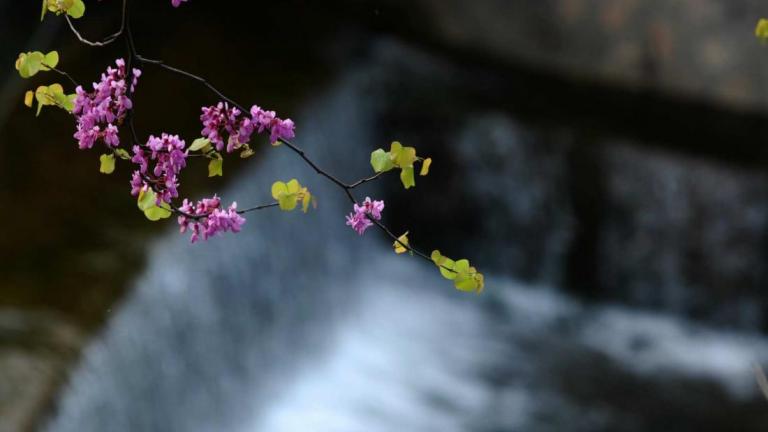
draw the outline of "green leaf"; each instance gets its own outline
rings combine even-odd
[[[765,42],[768,40],[768,19],[762,18],[758,22],[755,29],[755,36],[762,41]]]
[[[394,162],[397,158],[399,153],[402,149],[403,148],[400,142],[396,141],[395,141],[391,143],[390,153],[390,156]]]
[[[155,221],[166,218],[170,217],[172,213],[167,203],[163,203],[162,206],[155,205],[149,208],[144,211],[145,216],[151,221]]]
[[[210,161],[208,167],[208,177],[219,176],[223,176],[223,160],[220,156],[217,158],[215,158]]]
[[[57,100],[62,108],[71,113],[74,108],[74,99],[75,101],[77,95],[74,92],[73,94],[65,95],[62,94],[63,98],[57,98]]]
[[[439,250],[433,250],[431,253],[430,257],[435,264],[439,266],[438,262],[439,260],[442,256]]]
[[[389,153],[380,148],[371,153],[371,157],[370,162],[373,169],[376,173],[389,171],[395,167],[390,157]]]
[[[28,107],[32,107],[35,95],[33,91],[30,90],[25,93],[24,102],[24,104]]]
[[[278,200],[279,206],[283,211],[290,211],[296,208],[297,204],[297,193],[283,193],[278,196]]]
[[[303,188],[302,193],[302,211],[307,214],[310,203],[313,201],[313,198],[309,191],[308,192],[307,188]]]
[[[85,11],[85,5],[82,0],[74,0],[72,5],[66,11],[69,16],[76,19],[82,17]]]
[[[40,18],[41,23],[42,22],[47,11],[47,0],[43,0],[42,3],[42,10]]]
[[[16,61],[15,66],[22,78],[28,78],[35,75],[41,70],[43,61],[45,57],[42,52],[36,51],[34,52],[21,53]]]
[[[166,203],[162,202],[160,206],[156,205],[157,197],[154,191],[150,189],[140,191],[137,203],[139,208],[150,221],[156,221],[164,218],[168,218],[172,214],[170,206]]]
[[[114,171],[115,167],[115,159],[114,155],[110,154],[102,154],[100,157],[100,172],[104,174],[110,174]]]
[[[120,148],[117,149],[113,152],[119,157],[124,160],[130,160],[131,158],[130,154],[124,149]]]
[[[401,171],[400,177],[405,189],[408,189],[415,186],[414,169],[411,165],[411,167],[403,168]]]
[[[156,202],[157,198],[155,192],[151,189],[147,189],[145,190],[141,190],[138,196],[137,205],[140,210],[144,211],[154,206],[156,206]]]
[[[275,182],[274,182],[271,188],[271,193],[273,198],[277,200],[280,196],[288,193],[287,185],[283,182],[281,181],[277,181]]]
[[[453,280],[457,277],[457,273],[454,271],[455,263],[452,259],[443,256],[439,261],[439,269],[442,276],[447,279]]]
[[[461,273],[466,273],[468,272],[470,267],[469,265],[469,261],[466,259],[461,259],[457,261],[456,260],[454,270],[458,273],[463,274]]]
[[[286,184],[288,193],[295,194],[297,194],[300,190],[301,186],[297,179],[292,179]]]
[[[210,140],[206,138],[196,138],[192,143],[189,148],[190,151],[196,151],[201,150],[209,146],[210,144]]]
[[[458,290],[470,292],[478,289],[478,284],[476,280],[471,276],[467,274],[460,274],[454,281],[454,285]]]
[[[432,158],[427,158],[422,161],[421,171],[420,172],[420,176],[426,176],[428,173],[432,162]]]
[[[52,51],[44,55],[42,70],[49,70],[49,68],[54,68],[58,65],[59,59],[59,55],[57,51]]]
[[[399,167],[403,168],[412,167],[417,158],[415,148],[411,147],[404,147],[397,155],[396,163]]]

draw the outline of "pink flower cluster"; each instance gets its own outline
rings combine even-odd
[[[100,83],[93,83],[93,92],[86,92],[80,85],[76,89],[73,112],[77,121],[77,130],[74,136],[78,141],[79,149],[91,149],[97,141],[101,140],[109,147],[119,147],[118,129],[117,125],[121,124],[128,112],[132,107],[132,101],[127,97],[126,74],[126,67],[123,58],[116,60],[117,68],[108,67],[106,72],[102,74]],[[132,74],[131,93],[135,88],[141,71],[134,68]]]
[[[346,216],[346,225],[350,226],[354,230],[360,235],[362,235],[366,229],[373,225],[373,222],[369,219],[380,220],[381,218],[381,213],[384,208],[384,201],[372,201],[368,196],[360,207],[356,202],[353,206],[353,212]]]
[[[159,138],[151,135],[145,147],[134,145],[133,150],[133,156],[131,161],[139,165],[139,169],[134,171],[131,183],[132,188],[131,195],[138,195],[141,190],[145,190],[150,187],[148,183],[152,183],[152,189],[156,192],[158,204],[162,202],[170,203],[172,199],[178,197],[178,174],[186,165],[185,142],[176,135],[171,135],[163,133]],[[155,164],[149,176],[149,161],[154,161]]]
[[[270,131],[270,143],[275,143],[282,139],[289,140],[295,137],[294,128],[296,127],[291,119],[283,120],[277,117],[275,111],[266,111],[254,104],[250,111],[253,123],[257,126],[259,134],[266,130]]]
[[[220,102],[215,106],[203,107],[200,119],[204,127],[201,134],[213,143],[217,151],[221,151],[224,147],[224,134],[228,135],[226,149],[230,153],[248,142],[254,130],[254,126],[249,118],[241,116],[241,111],[235,107],[230,108],[228,104],[224,102]]]
[[[201,237],[205,240],[221,232],[230,231],[234,233],[239,232],[246,219],[237,213],[237,203],[233,202],[229,207],[225,209],[221,208],[221,201],[215,194],[214,197],[201,200],[193,204],[185,198],[180,209],[185,215],[178,216],[178,222],[180,226],[180,232],[185,233],[189,228],[191,231],[191,242],[194,243]]]
[[[202,107],[202,113],[200,117],[203,127],[201,135],[209,139],[218,152],[224,149],[226,140],[226,152],[233,152],[244,144],[248,143],[254,131],[261,133],[267,130],[270,134],[270,142],[274,143],[281,139],[291,139],[295,136],[294,131],[295,125],[291,119],[283,120],[277,117],[275,111],[266,111],[255,105],[250,110],[251,118],[246,117],[237,107],[231,107],[225,102],[219,102],[216,106]]]

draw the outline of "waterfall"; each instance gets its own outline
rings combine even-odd
[[[751,332],[728,332],[659,312],[642,312],[618,305],[581,303],[551,286],[519,282],[498,266],[487,275],[487,292],[480,296],[456,292],[429,263],[392,254],[390,245],[371,230],[362,240],[343,223],[349,209],[343,194],[308,170],[286,149],[277,148],[222,192],[223,201],[236,200],[242,204],[265,201],[271,181],[297,177],[319,197],[319,208],[308,215],[265,210],[250,215],[242,233],[191,245],[171,228],[151,245],[147,267],[101,335],[87,348],[45,429],[52,432],[85,431],[314,431],[551,431],[718,430],[738,418],[749,431],[768,422],[768,407],[757,403],[750,363],[768,359],[768,341]],[[369,90],[398,71],[395,61],[416,65],[408,49],[385,43],[382,54],[343,74],[337,83],[308,103],[297,120],[299,141],[318,163],[351,179],[366,175],[370,150],[380,146],[373,131],[382,109]],[[508,194],[503,205],[521,210],[526,194]],[[516,140],[519,135],[500,129],[500,139]],[[379,196],[381,184],[368,187],[370,196]],[[557,230],[552,245],[568,236]]]

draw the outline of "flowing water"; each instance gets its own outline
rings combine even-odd
[[[349,207],[341,193],[303,167],[287,149],[276,149],[222,193],[225,201],[233,199],[242,204],[267,201],[268,185],[276,179],[300,178],[321,198],[318,210],[306,215],[266,211],[250,215],[243,232],[194,245],[173,231],[161,236],[150,248],[147,267],[102,334],[87,349],[45,430],[54,432],[79,431],[400,431],[725,430],[736,420],[747,430],[757,430],[768,421],[768,405],[759,401],[751,369],[752,362],[768,360],[768,341],[754,332],[725,331],[662,312],[638,311],[627,306],[582,303],[552,286],[519,282],[501,267],[487,275],[486,292],[481,297],[457,292],[426,262],[392,254],[390,245],[371,230],[362,240],[342,222]],[[372,133],[380,107],[368,90],[390,71],[377,62],[351,69],[331,88],[308,103],[299,118],[301,144],[319,163],[352,179],[367,173],[366,161],[371,149],[380,146]],[[522,175],[509,179],[522,193],[505,195],[503,205],[526,217],[526,206],[551,189],[551,184],[530,182]],[[568,237],[560,227],[547,237],[545,273],[556,272],[559,244]],[[485,123],[520,158],[518,136]],[[380,197],[377,184],[366,192]],[[487,223],[504,224],[503,217]]]

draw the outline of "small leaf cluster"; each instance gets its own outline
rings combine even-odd
[[[34,92],[30,90],[25,93],[24,104],[31,108],[35,99],[38,103],[36,115],[38,115],[44,105],[57,106],[71,113],[74,106],[74,101],[76,94],[65,94],[62,85],[55,83],[47,86],[39,86]],[[15,63],[15,67],[22,78],[29,78],[41,71],[48,71],[57,66],[59,61],[59,55],[57,51],[52,51],[46,54],[39,51],[20,53]]]
[[[208,166],[208,177],[223,176],[223,157],[219,152],[215,151],[208,138],[197,138],[192,143],[188,149],[190,151],[199,151],[206,157],[210,159]]]
[[[422,163],[420,174],[422,176],[427,176],[432,161],[431,158],[422,158],[417,156],[416,151],[414,147],[405,147],[400,143],[396,141],[391,143],[390,151],[387,152],[380,148],[371,153],[371,166],[376,173],[386,172],[396,168],[401,169],[400,177],[405,189],[415,186],[414,169],[414,163],[418,161]]]
[[[286,183],[281,181],[274,182],[271,188],[272,197],[277,201],[281,210],[286,211],[291,211],[295,209],[300,201],[302,204],[302,212],[307,213],[310,203],[316,208],[316,200],[306,187],[302,186],[296,179],[292,179]]]
[[[57,51],[52,51],[46,54],[39,51],[34,51],[32,52],[20,53],[16,61],[15,66],[22,78],[29,78],[41,71],[47,71],[57,66],[59,61],[59,56]]]
[[[41,22],[44,18],[46,13],[49,12],[59,15],[65,13],[71,17],[76,19],[82,17],[85,11],[85,3],[81,0],[43,0],[42,3]]]
[[[137,204],[139,209],[144,212],[145,216],[151,221],[156,221],[170,217],[172,213],[169,204],[162,202],[160,206],[157,205],[157,194],[151,189],[144,189],[139,194]]]
[[[453,260],[441,254],[439,250],[434,250],[431,254],[431,259],[439,268],[441,275],[445,278],[453,281],[456,289],[463,291],[481,293],[484,287],[484,276],[473,267],[467,259]]]

